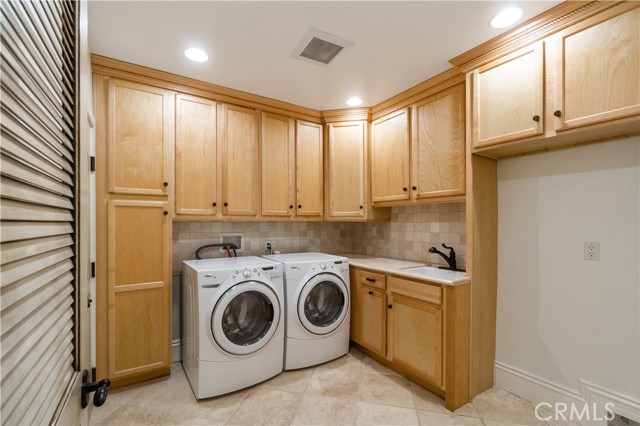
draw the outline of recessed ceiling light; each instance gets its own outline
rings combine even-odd
[[[196,62],[205,62],[208,60],[208,56],[203,50],[196,48],[190,48],[186,50],[185,49],[184,55],[189,59]]]
[[[362,104],[362,99],[358,97],[351,97],[346,101],[347,105],[352,106],[358,106]]]
[[[490,24],[494,28],[503,28],[511,25],[518,21],[522,17],[523,11],[521,8],[515,7],[510,7],[505,9],[499,13],[492,19]]]

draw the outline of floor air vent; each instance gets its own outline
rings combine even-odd
[[[321,65],[329,65],[344,48],[349,46],[353,43],[328,33],[311,28],[305,35],[294,52],[293,57]]]

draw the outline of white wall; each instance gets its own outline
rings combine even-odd
[[[498,166],[499,222],[496,382],[501,387],[512,387],[524,397],[533,400],[542,398],[526,386],[516,386],[513,372],[531,381],[539,380],[543,385],[585,396],[580,383],[585,381],[618,394],[632,404],[640,401],[640,138],[636,137],[535,155],[500,160]],[[586,261],[582,257],[584,241],[600,241],[600,262]]]

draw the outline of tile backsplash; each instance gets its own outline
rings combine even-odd
[[[332,253],[346,253],[351,252],[421,261],[438,264],[447,264],[439,256],[426,252],[431,245],[443,250],[440,244],[444,242],[454,247],[460,268],[465,266],[466,248],[465,203],[452,203],[418,206],[392,207],[390,222],[359,223],[311,222],[173,222],[173,274],[181,274],[183,260],[195,259],[195,250],[202,245],[220,242],[219,233],[243,233],[245,248],[242,255],[264,255],[266,241],[273,241],[273,249],[285,253],[314,251]],[[218,253],[217,249],[206,252],[207,257],[224,257],[225,253]]]

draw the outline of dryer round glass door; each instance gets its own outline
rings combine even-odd
[[[347,314],[349,301],[349,296],[347,288],[344,282],[338,277],[332,274],[319,274],[314,277],[305,284],[299,296],[298,303],[298,316],[303,326],[310,332],[317,335],[323,335],[331,333],[339,327],[342,323]]]
[[[279,324],[281,308],[276,294],[270,287],[263,283],[255,281],[249,281],[235,285],[225,292],[216,304],[211,317],[211,328],[213,337],[217,344],[226,352],[236,355],[247,355],[255,352],[267,345],[273,336]]]

